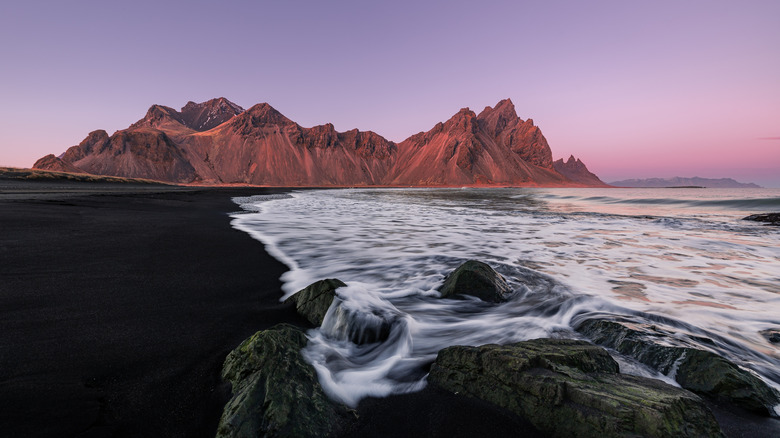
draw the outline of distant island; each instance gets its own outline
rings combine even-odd
[[[719,179],[695,177],[674,177],[672,178],[660,178],[632,179],[610,182],[610,185],[618,187],[643,188],[739,188],[763,188],[753,183],[741,183],[731,178],[719,178]]]

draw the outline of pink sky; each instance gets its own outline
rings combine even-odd
[[[372,130],[396,142],[429,128],[467,106],[476,111],[510,96],[522,118],[533,118],[549,141],[555,158],[579,157],[604,180],[680,176],[729,177],[766,186],[780,187],[780,1],[534,2],[398,1],[377,5],[361,1],[214,2],[190,1],[108,3],[78,0],[71,2],[7,2],[0,7],[0,165],[27,167],[44,154],[61,153],[96,129],[119,130],[141,118],[154,103],[180,108],[189,100],[199,102],[222,95],[245,107],[265,101],[305,127],[331,122],[340,130]]]

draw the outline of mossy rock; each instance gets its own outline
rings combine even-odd
[[[442,298],[456,298],[460,296],[467,295],[473,296],[479,298],[484,301],[497,303],[506,301],[508,297],[512,292],[505,279],[490,266],[482,262],[474,260],[469,260],[461,265],[448,275],[444,283],[439,289]]]
[[[479,347],[454,346],[440,351],[429,375],[429,382],[451,392],[481,399],[506,409],[528,420],[540,430],[553,436],[602,437],[723,436],[714,417],[699,398],[690,392],[656,380],[619,374],[617,364],[604,349],[582,341],[551,339],[539,339],[504,346],[486,345]]]
[[[595,343],[614,349],[674,378],[682,387],[698,394],[735,405],[763,415],[775,416],[774,406],[780,404],[780,394],[749,371],[743,369],[732,362],[712,352],[685,346],[675,346],[671,337],[672,333],[656,327],[643,324],[591,319],[579,324],[576,329],[587,336]]]
[[[217,431],[217,437],[317,437],[330,435],[340,428],[346,415],[346,408],[329,401],[321,388],[315,369],[304,360],[300,352],[306,345],[307,339],[301,329],[284,323],[257,333],[245,341],[227,356],[222,372],[222,378],[232,383],[233,395],[225,407]]]
[[[294,303],[296,307],[297,312],[316,326],[320,326],[326,314],[336,295],[335,290],[340,287],[344,287],[347,285],[338,279],[324,279],[316,282],[297,292],[288,298],[284,303]]]

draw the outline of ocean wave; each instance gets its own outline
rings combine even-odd
[[[689,341],[735,360],[778,386],[780,357],[757,332],[780,325],[780,299],[776,285],[780,280],[780,234],[765,227],[735,225],[719,200],[714,212],[697,212],[695,217],[628,201],[625,205],[642,205],[642,215],[590,212],[556,205],[587,197],[589,206],[618,196],[538,189],[359,189],[296,192],[293,197],[262,198],[242,204],[251,214],[234,215],[233,225],[265,243],[270,253],[291,268],[282,278],[285,297],[320,279],[337,277],[349,286],[340,289],[322,327],[309,332],[310,343],[305,352],[329,395],[353,406],[362,398],[416,390],[424,386],[427,369],[439,349],[447,346],[511,342],[542,337],[581,337],[572,327],[585,316],[603,315],[662,324]],[[469,258],[487,262],[506,278],[515,295],[507,303],[492,304],[473,299],[440,299],[437,290],[448,273]],[[650,376],[655,372],[625,360],[626,371]],[[656,205],[689,205],[689,200]],[[664,198],[641,196],[643,200]]]

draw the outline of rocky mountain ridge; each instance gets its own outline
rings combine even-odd
[[[552,163],[555,170],[571,180],[587,185],[593,186],[610,187],[596,176],[596,175],[589,171],[584,163],[580,160],[571,155],[567,161],[559,159]]]
[[[188,102],[180,111],[161,105],[152,105],[143,119],[111,135],[102,130],[93,131],[78,145],[72,147],[58,157],[49,155],[37,161],[34,168],[148,179],[177,183],[214,184],[244,184],[278,186],[468,186],[491,185],[514,186],[583,186],[604,185],[597,177],[581,180],[573,179],[554,167],[550,148],[540,129],[530,120],[519,118],[510,99],[501,100],[495,107],[486,107],[479,115],[467,108],[462,109],[448,120],[437,124],[429,132],[420,132],[399,143],[392,142],[371,131],[352,130],[340,133],[329,123],[309,128],[302,127],[266,103],[257,104],[246,110],[224,98],[218,98],[201,103]]]

